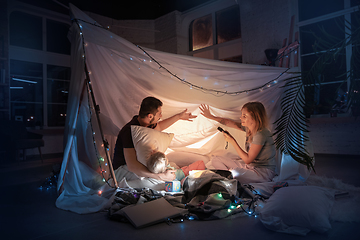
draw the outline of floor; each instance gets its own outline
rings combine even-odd
[[[39,190],[51,175],[52,171],[60,165],[62,158],[45,159],[43,164],[40,160],[33,160],[12,164],[2,162],[0,166],[0,189],[1,195],[0,204],[1,216],[0,235],[2,239],[49,239],[53,240],[60,239],[147,239],[169,239],[173,240],[180,239],[281,239],[314,239],[318,240],[327,239],[358,239],[358,233],[359,223],[348,223],[332,222],[332,229],[325,234],[311,232],[305,237],[274,232],[265,228],[258,218],[250,216],[241,217],[230,220],[194,221],[186,221],[182,223],[174,223],[170,225],[162,223],[141,229],[135,229],[132,225],[109,220],[106,211],[92,214],[81,215],[55,208],[55,202],[57,195],[55,187],[48,190]],[[316,155],[316,167],[317,175],[340,179],[345,183],[351,184],[360,187],[360,176],[359,172],[360,166],[360,156]]]

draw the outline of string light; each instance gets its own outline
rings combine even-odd
[[[143,54],[147,55],[150,59],[149,62],[154,62],[158,64],[159,70],[163,68],[164,69],[170,74],[174,76],[183,83],[188,85],[195,89],[199,90],[203,92],[211,93],[215,93],[217,96],[220,92],[224,95],[232,95],[236,96],[241,93],[245,93],[247,94],[250,92],[254,91],[258,91],[264,87],[265,86],[272,82],[277,85],[279,79],[282,75],[290,70],[290,68],[288,68],[278,75],[275,79],[271,80],[263,85],[263,86],[256,87],[256,88],[233,92],[223,91],[212,89],[204,88],[196,85],[178,77],[166,68],[163,66],[157,61],[147,52],[141,47],[139,45],[135,45],[142,50]],[[105,28],[95,22],[96,23],[92,23],[79,19],[73,19],[73,21],[81,21],[107,30],[110,28]],[[292,52],[297,50],[298,49],[293,49],[285,56],[287,57]],[[284,53],[283,53],[275,60],[277,60],[284,57]],[[204,77],[205,81],[209,77]],[[130,58],[131,61],[134,58]]]
[[[218,90],[216,89],[204,88],[203,86],[199,86],[188,81],[184,78],[180,78],[165,67],[161,64],[155,59],[147,52],[138,45],[136,46],[144,52],[142,53],[149,57],[149,62],[153,62],[157,64],[159,70],[163,69],[172,77],[176,78],[182,83],[188,85],[190,89],[195,89],[204,92],[212,94],[216,94],[216,96],[233,95],[237,96],[238,94],[243,93],[249,94],[249,92],[256,91],[262,91],[265,86],[271,87],[270,83],[277,84],[280,77],[289,70],[289,68],[281,73],[276,77],[263,85],[252,89],[248,89],[244,90],[231,92]],[[104,28],[99,25],[95,22],[96,23],[91,23],[78,19],[72,19],[78,23],[80,30],[80,34],[82,38],[84,54],[82,56],[85,62],[85,47],[87,44],[85,43],[83,34],[81,30],[83,26],[79,24],[79,21],[85,22],[93,25],[99,27]],[[94,138],[94,145],[96,154],[99,154],[96,147],[96,142]],[[137,58],[141,62],[146,63],[146,59],[142,58]],[[101,163],[103,159],[101,156],[99,163],[101,169]],[[206,75],[203,80],[207,80],[210,78]],[[129,58],[132,62],[134,59],[133,57],[129,57]],[[89,122],[92,127],[91,116]],[[221,85],[217,82],[215,82],[214,85]],[[88,79],[89,86],[91,84],[90,79]],[[88,89],[88,93],[91,93],[91,89]],[[219,197],[223,197],[221,193],[219,193]],[[103,179],[104,183],[106,181],[105,176]],[[120,58],[118,62],[122,62]],[[88,74],[90,75],[91,73],[89,70]],[[91,108],[89,102],[89,110]],[[107,29],[111,28],[108,25]],[[108,152],[109,150],[107,147],[106,149]],[[107,171],[101,171],[102,173]],[[141,69],[139,65],[139,70]],[[90,110],[90,115],[92,114]],[[94,136],[96,134],[93,134],[93,138]],[[110,54],[113,56],[113,53]],[[154,74],[154,71],[151,73]],[[104,165],[107,166],[107,163]],[[86,61],[85,66],[86,68]]]

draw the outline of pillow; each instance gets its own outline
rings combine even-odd
[[[173,138],[175,134],[169,133],[161,132],[157,130],[145,127],[132,125],[131,127],[132,137],[134,145],[136,152],[137,160],[143,164],[143,165],[147,166],[147,161],[150,155],[154,150],[162,152],[165,152]]]
[[[306,236],[305,235],[312,230],[320,233],[324,233],[332,227],[329,220],[333,204],[334,204],[334,197],[329,190],[320,187],[312,186],[292,186],[278,189],[267,201],[264,206],[260,211],[260,220],[268,229],[280,232]]]
[[[204,163],[205,165],[210,160],[208,156],[203,155],[189,152],[185,152],[175,151],[166,155],[168,159],[169,162],[173,162],[174,163],[181,168],[182,167],[187,166],[197,161],[202,160]]]

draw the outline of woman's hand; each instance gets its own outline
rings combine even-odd
[[[176,176],[175,174],[176,170],[166,170],[165,172],[161,173],[158,174],[158,175],[160,179],[160,180],[165,181],[171,181],[175,180]]]
[[[235,139],[228,131],[224,131],[223,134],[225,138],[226,141],[231,143],[232,144],[237,143]]]
[[[211,114],[209,106],[204,104],[201,104],[199,108],[201,112],[200,114],[207,118],[212,119],[214,119],[214,116]]]

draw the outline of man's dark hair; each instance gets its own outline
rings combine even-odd
[[[160,100],[154,97],[147,97],[143,99],[141,105],[139,112],[139,117],[141,118],[145,118],[148,114],[152,114],[155,115],[157,112],[158,107],[161,107],[163,104]]]

